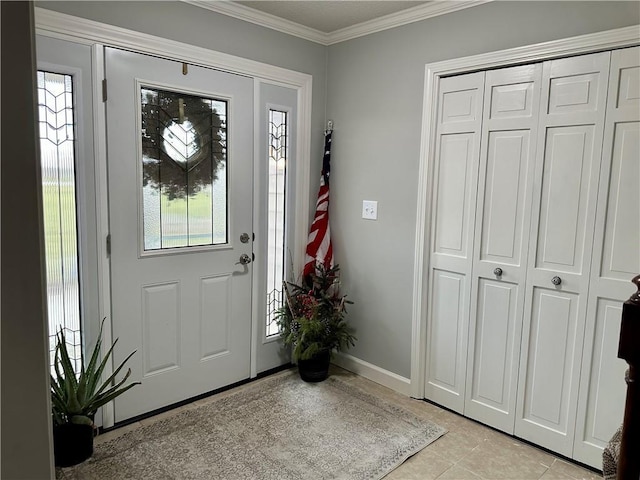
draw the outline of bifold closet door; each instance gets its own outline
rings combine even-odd
[[[533,170],[535,157],[542,63],[486,72],[475,230],[473,263],[471,280],[472,284],[466,390],[464,411],[465,415],[509,433],[514,431],[516,395],[529,235]]]
[[[640,152],[640,47],[612,51],[601,170],[590,285],[578,407],[577,426],[573,458],[594,466],[601,465],[603,449],[623,419],[626,388],[624,377],[627,363],[617,357],[622,305],[636,289],[630,281],[640,270]]]
[[[428,399],[461,413],[464,407],[464,397],[472,258],[473,237],[483,96],[484,72],[441,79],[439,87],[437,122],[437,133],[433,182],[431,248],[429,274],[428,350],[425,394]]]
[[[567,456],[572,456],[576,419],[576,411],[585,324],[594,228],[610,56],[609,52],[544,62],[543,77],[532,217],[519,374],[515,431],[516,435]]]

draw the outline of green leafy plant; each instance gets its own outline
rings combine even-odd
[[[131,353],[105,381],[101,382],[102,375],[112,353],[117,340],[112,345],[104,357],[100,361],[100,355],[102,340],[103,319],[97,341],[86,369],[83,361],[80,374],[76,376],[67,348],[65,335],[62,327],[56,335],[56,343],[54,367],[56,376],[51,375],[52,414],[54,425],[62,425],[66,423],[93,425],[93,417],[99,408],[141,382],[135,382],[123,387],[132,372],[129,368],[121,381],[112,386],[118,374],[135,351]]]
[[[346,305],[354,303],[345,299],[346,295],[340,294],[339,266],[331,267],[317,265],[314,273],[307,278],[299,285],[288,282],[284,282],[285,297],[286,303],[277,311],[276,318],[284,343],[293,347],[292,353],[294,360],[307,360],[324,351],[341,351],[355,345],[356,338],[353,333],[353,329],[346,321]]]

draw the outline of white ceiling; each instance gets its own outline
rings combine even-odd
[[[197,6],[322,44],[328,45],[421,20],[486,3],[492,0],[357,0],[238,0],[181,0]]]
[[[378,18],[403,10],[423,4],[434,2],[420,1],[398,1],[394,0],[376,1],[334,1],[328,0],[266,1],[236,1],[234,2],[299,24],[319,31],[328,34],[338,30]]]

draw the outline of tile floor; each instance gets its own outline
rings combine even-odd
[[[447,429],[448,433],[412,457],[384,478],[388,480],[465,480],[469,479],[552,480],[598,479],[602,477],[596,473],[569,462],[470,420],[423,401],[411,399],[364,378],[333,366],[331,374],[387,401],[394,402],[419,416],[432,421]],[[174,414],[185,409],[193,408],[236,391],[231,390],[106,433],[95,438],[96,445],[131,430]]]

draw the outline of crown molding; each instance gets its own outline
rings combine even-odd
[[[226,0],[181,0],[184,2],[205,9],[255,24],[317,43],[324,45],[329,45],[329,35],[320,31],[249,7]]]
[[[327,45],[334,44],[385,30],[390,29],[423,20],[488,3],[494,0],[461,0],[459,1],[438,1],[421,5],[397,12],[375,19],[331,32],[328,36],[329,37]]]
[[[327,33],[239,4],[229,0],[181,0],[184,2],[202,8],[272,29],[326,46],[419,21],[487,3],[494,0],[439,0],[407,9],[368,21]]]

